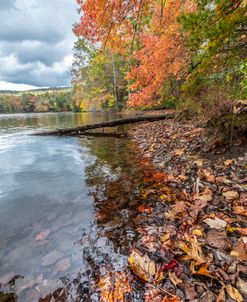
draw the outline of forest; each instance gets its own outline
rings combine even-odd
[[[72,92],[68,89],[44,89],[42,90],[38,90],[23,92],[14,92],[8,91],[0,93],[0,113],[20,113],[43,112],[55,112],[74,111],[78,111],[79,109],[71,100],[71,96]]]
[[[246,1],[240,0],[156,0],[119,0],[115,1],[103,0],[76,0],[79,6],[80,20],[72,29],[78,38],[75,48],[75,58],[72,70],[74,86],[74,97],[83,109],[98,108],[114,108],[118,110],[124,108],[145,109],[168,108],[177,108],[187,115],[202,115],[212,119],[232,112],[236,102],[240,101],[246,105],[247,81],[247,63],[246,59],[247,47],[246,29],[247,25],[246,19],[247,7]]]

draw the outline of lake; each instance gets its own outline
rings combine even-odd
[[[115,265],[119,267],[126,265],[126,259],[118,254],[117,240],[109,242],[107,236],[98,236],[98,224],[107,217],[107,213],[102,213],[97,203],[111,200],[112,204],[108,205],[110,210],[114,211],[115,200],[118,200],[117,210],[125,208],[126,200],[133,199],[133,177],[138,171],[142,176],[135,153],[136,149],[128,139],[84,137],[53,137],[31,136],[30,134],[44,130],[76,126],[91,123],[106,121],[116,117],[112,114],[94,113],[45,113],[40,114],[18,114],[0,115],[0,271],[1,291],[6,292],[13,292],[17,301],[25,302],[36,301],[71,281],[75,279],[79,272],[85,272],[88,268],[83,260],[83,252],[85,257],[85,245],[88,251],[93,240],[98,239],[94,252],[100,247],[95,261],[103,261],[102,255],[110,255],[112,259],[116,258]],[[124,212],[117,218],[111,216],[112,221],[106,223],[106,228],[111,229],[121,225],[120,216],[124,217]],[[129,227],[128,237],[130,245],[135,235]]]

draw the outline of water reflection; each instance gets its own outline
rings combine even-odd
[[[27,134],[36,129],[46,129],[75,126],[80,124],[111,119],[111,115],[67,114],[15,115],[0,117],[0,146],[1,150],[0,181],[0,278],[3,293],[14,293],[9,299],[23,302],[36,301],[43,297],[40,301],[99,301],[97,286],[100,277],[110,271],[124,271],[127,266],[127,257],[130,247],[136,239],[136,209],[142,201],[141,191],[146,186],[142,181],[144,176],[153,172],[144,162],[140,164],[141,156],[136,147],[128,139],[110,138],[61,138],[28,136]],[[140,297],[135,296],[132,301],[142,301]],[[4,299],[0,294],[0,301]]]

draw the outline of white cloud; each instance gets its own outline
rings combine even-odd
[[[35,86],[24,84],[19,84],[11,83],[3,81],[0,81],[0,90],[4,90],[17,91],[23,91],[30,90],[38,88]]]
[[[76,0],[5,0],[3,4],[0,0],[0,17],[1,21],[0,32],[0,82],[7,83],[22,84],[41,87],[48,86],[65,86],[70,84],[70,80],[68,73],[72,62],[73,50],[72,50],[75,39],[72,32],[72,26],[78,18]],[[1,10],[1,5],[5,8]],[[5,89],[2,85],[0,89]]]

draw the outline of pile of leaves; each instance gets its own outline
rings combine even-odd
[[[135,218],[135,223],[140,236],[138,241],[129,258],[129,264],[134,274],[143,280],[146,284],[145,301],[246,301],[247,297],[247,156],[246,149],[236,146],[237,150],[226,152],[222,155],[221,150],[213,150],[210,154],[202,151],[206,142],[205,129],[190,124],[186,124],[157,122],[152,124],[143,124],[132,130],[132,135],[140,144],[145,155],[155,161],[160,171],[142,180],[150,183],[150,187],[142,192],[143,204],[138,207],[139,213]]]

